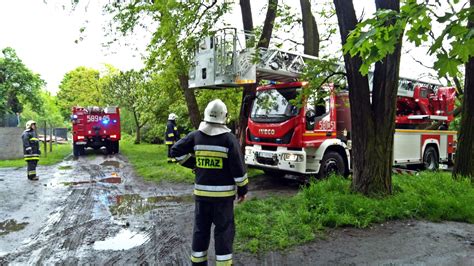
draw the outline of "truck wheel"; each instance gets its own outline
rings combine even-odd
[[[105,145],[107,154],[109,155],[114,153],[114,143],[112,142],[107,142]]]
[[[423,157],[423,165],[424,169],[430,171],[434,171],[438,170],[439,166],[439,159],[437,151],[433,146],[429,146],[425,149]]]
[[[79,145],[73,144],[73,154],[76,158],[77,157],[81,155],[80,153],[80,149]]]
[[[344,176],[345,172],[345,164],[343,159],[339,153],[332,151],[328,151],[330,152],[326,152],[321,161],[320,170],[319,168],[318,178],[322,179],[327,177],[331,174],[333,173],[337,175]]]
[[[119,141],[116,141],[114,144],[114,151],[115,153],[119,153]]]
[[[81,145],[73,144],[73,155],[76,157],[78,157],[82,155],[85,155],[85,152],[84,145]]]

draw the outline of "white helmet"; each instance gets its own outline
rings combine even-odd
[[[169,113],[168,120],[176,120],[177,116],[176,114],[172,113],[170,115]]]
[[[226,123],[227,111],[226,105],[219,99],[215,99],[208,104],[204,112],[204,121],[209,123],[220,124],[224,124]]]
[[[32,120],[30,120],[26,122],[26,129],[29,130],[30,130],[32,125],[35,124],[36,124],[36,122]]]

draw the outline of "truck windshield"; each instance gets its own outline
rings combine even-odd
[[[299,92],[301,88],[287,88],[283,89],[274,89],[261,91],[257,92],[257,96],[254,102],[251,112],[251,119],[256,122],[282,122],[287,120],[295,116],[299,113],[299,108],[298,108],[290,103],[290,99],[291,100],[295,99]]]

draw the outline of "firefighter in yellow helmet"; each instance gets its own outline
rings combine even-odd
[[[194,265],[207,265],[207,252],[209,245],[212,223],[214,226],[216,265],[231,265],[234,236],[235,232],[234,217],[234,200],[237,196],[239,202],[244,201],[247,191],[247,176],[240,147],[236,138],[225,125],[227,113],[227,108],[221,100],[217,99],[208,104],[204,113],[204,121],[200,124],[199,129],[190,133],[172,146],[171,155],[177,159],[179,163],[186,167],[193,168],[195,173],[195,184],[194,188],[195,202],[195,214],[191,260]]]
[[[39,146],[39,140],[37,136],[36,129],[36,121],[31,120],[26,123],[26,130],[23,132],[22,137],[24,154],[24,158],[27,163],[27,176],[29,180],[38,180],[36,173],[36,169],[40,154],[41,154]]]
[[[167,158],[168,163],[176,162],[176,160],[175,159],[171,157],[170,152],[171,152],[171,148],[175,142],[179,140],[179,133],[177,129],[176,122],[177,117],[176,114],[172,113],[168,115],[168,119],[165,136],[165,144],[167,145],[168,149],[168,160]]]

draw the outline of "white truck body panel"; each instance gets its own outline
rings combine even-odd
[[[287,147],[277,147],[275,151],[263,150],[261,145],[246,146],[245,151],[245,164],[256,167],[302,174],[315,174],[319,172],[321,160],[328,148],[336,146],[342,146],[346,152],[346,156],[349,170],[351,167],[350,148],[338,138],[328,138],[317,148],[310,147],[304,148],[300,151],[289,150]],[[448,161],[449,153],[449,146],[455,146],[456,136],[456,132],[452,131],[424,130],[396,130],[394,138],[394,160],[393,165],[423,164],[424,151],[428,145],[434,145],[438,153],[440,163]],[[291,161],[285,160],[285,154],[290,154],[301,155],[301,161]],[[276,163],[272,165],[265,162],[263,156],[270,160],[275,159]],[[450,142],[448,136],[452,136],[452,141]]]

